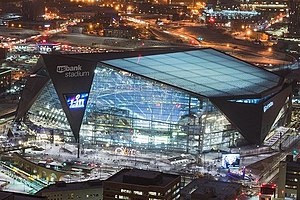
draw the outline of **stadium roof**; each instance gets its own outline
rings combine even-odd
[[[142,55],[131,57],[124,57],[113,59],[108,58],[101,61],[102,63],[107,64],[115,68],[135,74],[188,91],[207,97],[215,97],[253,95],[258,95],[279,85],[281,77],[273,73],[257,67],[226,54],[213,49],[194,49],[184,51],[142,56]]]

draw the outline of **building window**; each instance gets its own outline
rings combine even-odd
[[[154,195],[155,197],[157,193],[155,192],[149,192],[149,195]]]
[[[133,191],[133,193],[139,195],[143,195],[142,191]]]
[[[121,192],[124,193],[131,193],[131,190],[123,189],[121,189]]]
[[[129,199],[129,197],[125,196],[119,195],[119,199]]]

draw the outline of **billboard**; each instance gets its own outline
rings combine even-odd
[[[85,108],[85,107],[87,103],[88,97],[88,93],[78,93],[80,94],[65,95],[68,107],[70,108],[68,109],[76,109]]]
[[[240,154],[222,154],[222,167],[226,169],[233,168],[239,168],[240,166]]]
[[[60,49],[60,48],[59,44],[47,43],[39,43],[37,46],[39,53],[45,54],[52,53],[54,51],[59,51]]]

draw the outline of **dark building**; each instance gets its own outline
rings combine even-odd
[[[138,13],[159,14],[168,14],[172,15],[173,14],[178,14],[182,13],[183,14],[187,13],[187,6],[182,5],[170,4],[160,4],[144,3],[140,3],[138,4],[137,5],[137,11]]]
[[[22,20],[16,20],[8,22],[7,25],[10,27],[21,27],[25,29],[43,30],[50,28],[51,29],[58,28],[60,24],[61,23],[53,20],[41,20],[35,21],[27,20],[25,21],[21,19]]]
[[[33,70],[34,74],[29,77],[24,88],[17,112],[17,121],[23,119],[29,124],[28,129],[34,128],[36,124],[43,122],[43,127],[49,129],[55,127],[63,133],[66,142],[81,142],[86,144],[111,145],[150,149],[154,150],[187,152],[195,154],[213,149],[222,149],[227,150],[231,146],[237,145],[239,141],[255,144],[262,144],[267,135],[272,133],[275,128],[287,124],[290,120],[292,86],[284,82],[284,78],[269,71],[260,68],[213,49],[179,48],[175,49],[157,49],[96,54],[58,55],[43,55]]]
[[[60,199],[64,200],[69,199],[81,199],[98,200],[102,200],[103,198],[103,194],[102,181],[98,180],[88,180],[90,181],[78,182],[68,183],[61,181],[57,182],[46,187],[37,192],[36,195],[38,195],[43,196],[47,198],[47,200],[55,200]]]
[[[206,179],[204,178],[197,178],[199,179],[195,179],[186,186],[180,190],[180,199],[183,200],[212,200],[216,199],[221,200],[235,200],[241,192],[242,188],[242,185],[237,183],[224,182]]]
[[[3,59],[5,59],[6,58],[8,49],[6,48],[0,48],[0,60]]]
[[[114,199],[146,199],[169,200],[174,200],[179,198],[180,192],[179,194],[180,187],[181,177],[178,175],[169,174],[155,171],[142,170],[138,169],[123,169],[103,182],[103,199],[107,200]]]
[[[300,157],[297,158],[297,155],[287,155],[285,161],[281,161],[279,164],[279,170],[278,179],[277,186],[278,184],[277,194],[279,198],[290,197],[296,197],[296,195],[298,200],[300,196]]]
[[[110,37],[125,38],[129,38],[129,39],[137,37],[138,33],[138,31],[132,27],[130,26],[123,26],[113,27],[112,26],[104,28],[104,31],[103,36],[106,37]]]
[[[120,21],[120,16],[119,16],[117,11],[112,8],[108,7],[98,7],[96,16],[95,17],[95,22],[98,22],[104,26],[102,27],[115,26],[119,25]]]
[[[289,16],[290,20],[288,30],[289,28],[289,34],[293,36],[300,37],[300,0],[289,0]]]
[[[0,69],[0,92],[4,92],[5,90],[10,88],[11,84],[11,70],[7,69]]]
[[[120,17],[115,9],[111,7],[101,7],[93,5],[84,5],[80,7],[76,6],[76,7],[73,6],[77,4],[75,4],[71,6],[68,6],[64,9],[61,10],[61,16],[66,17],[71,19],[76,18],[81,19],[83,23],[101,24],[101,26],[105,27],[118,25],[120,21]]]
[[[48,198],[44,197],[43,197],[35,195],[31,195],[19,193],[3,191],[0,191],[0,200],[45,200]]]
[[[20,13],[21,3],[21,1],[2,1],[4,0],[0,1],[0,4],[1,14],[6,13]]]
[[[44,14],[45,14],[45,6],[44,1],[40,0],[23,0],[22,5],[22,12],[23,20],[26,21],[35,21],[40,20],[42,19]]]
[[[207,5],[209,8],[218,9],[229,9],[234,10],[234,8],[238,8],[239,7],[241,2],[237,0],[230,0],[232,1],[224,0],[209,0],[207,1]]]

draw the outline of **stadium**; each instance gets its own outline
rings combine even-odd
[[[45,133],[51,135],[61,135],[65,142],[93,145],[137,148],[159,151],[172,151],[190,153],[198,153],[211,150],[225,150],[229,147],[247,144],[261,144],[273,132],[276,127],[289,123],[291,110],[291,86],[285,83],[283,78],[273,73],[255,66],[226,54],[210,48],[173,49],[146,50],[123,52],[111,52],[91,54],[57,55],[56,54],[42,55],[27,81],[17,110],[16,121],[24,124],[33,133]]]

